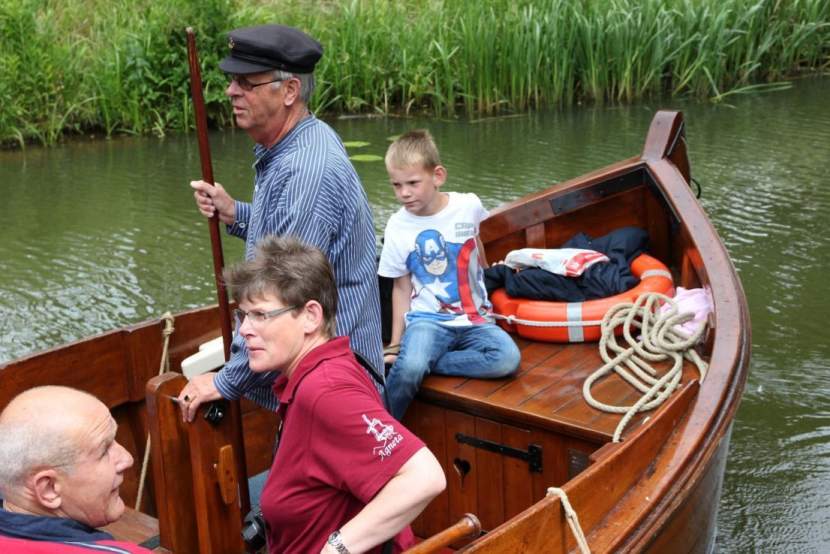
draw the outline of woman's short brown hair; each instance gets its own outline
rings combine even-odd
[[[225,282],[234,300],[238,302],[260,300],[269,295],[273,295],[287,306],[297,306],[298,310],[311,300],[316,300],[322,306],[324,325],[322,331],[328,337],[336,336],[336,316],[338,297],[334,274],[328,259],[318,248],[309,245],[293,237],[267,236],[257,244],[253,258],[224,270],[223,274]]]

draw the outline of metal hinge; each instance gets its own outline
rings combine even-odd
[[[462,434],[463,433],[456,433],[455,438],[460,443],[522,460],[527,462],[531,472],[542,473],[542,446],[535,444],[529,444],[527,451],[522,450],[487,440]]]

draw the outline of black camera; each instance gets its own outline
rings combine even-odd
[[[267,527],[260,507],[256,506],[244,517],[242,528],[242,537],[247,547],[248,552],[258,552],[266,546],[267,540]]]

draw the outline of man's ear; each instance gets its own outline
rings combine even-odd
[[[38,471],[31,478],[30,482],[33,495],[37,504],[50,511],[56,510],[60,508],[62,501],[61,495],[62,487],[59,474],[56,470],[50,468]]]
[[[439,164],[434,168],[433,172],[435,185],[439,187],[444,184],[447,178],[447,171],[445,167]]]
[[[291,106],[299,100],[301,89],[301,84],[299,79],[295,78],[291,78],[282,82],[281,87],[285,88],[284,102],[286,106]]]

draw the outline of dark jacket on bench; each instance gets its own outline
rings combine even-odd
[[[648,236],[645,230],[634,227],[624,227],[599,238],[593,239],[585,233],[579,233],[563,244],[560,248],[576,248],[594,250],[602,253],[609,257],[609,262],[595,264],[585,270],[581,276],[575,278],[556,274],[537,268],[530,268],[515,272],[504,264],[493,265],[485,270],[485,284],[489,296],[496,289],[504,287],[508,295],[513,297],[555,301],[578,302],[606,297],[622,293],[636,286],[638,279],[631,274],[630,262],[646,250],[648,242]]]

